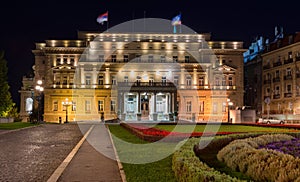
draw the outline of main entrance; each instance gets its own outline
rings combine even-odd
[[[141,107],[140,105],[141,110],[142,118],[145,118],[149,116],[149,96],[147,95],[142,95],[141,98]]]

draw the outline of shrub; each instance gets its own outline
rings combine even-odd
[[[287,154],[282,153],[274,150],[262,149],[257,149],[261,145],[265,145],[272,142],[284,141],[288,140],[292,140],[294,137],[284,134],[279,134],[275,135],[263,135],[259,137],[235,140],[218,152],[217,159],[226,163],[228,167],[236,171],[240,171],[251,177],[255,180],[260,181],[280,181],[284,182],[291,181],[300,181],[300,159]]]
[[[228,175],[221,173],[218,171],[208,166],[208,165],[201,161],[199,159],[195,154],[193,150],[194,146],[199,143],[200,139],[195,138],[191,138],[179,149],[174,153],[172,163],[172,168],[178,181],[183,182],[197,181],[205,182],[222,181],[226,182],[227,181],[242,181]]]

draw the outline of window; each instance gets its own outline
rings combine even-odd
[[[111,62],[116,62],[117,58],[116,55],[111,55]]]
[[[161,50],[164,50],[165,48],[165,46],[161,46]]]
[[[179,81],[177,80],[179,80],[179,76],[174,76],[174,84],[177,85],[178,85]]]
[[[233,86],[233,77],[230,76],[228,79],[228,82],[229,86]]]
[[[166,76],[162,76],[162,84],[165,85],[166,83]]]
[[[63,78],[63,85],[67,85],[67,80],[68,82],[67,75],[64,75]]]
[[[198,80],[199,86],[204,86],[204,77],[199,77],[199,82]]]
[[[192,110],[192,102],[191,101],[187,101],[186,104],[186,112],[191,112]]]
[[[129,55],[124,55],[123,57],[123,61],[126,62],[130,61],[129,60]]]
[[[99,55],[99,62],[104,62],[104,55]]]
[[[292,85],[287,85],[286,90],[287,88],[287,93],[291,93],[292,91]]]
[[[286,74],[289,76],[293,75],[292,74],[292,69],[291,68],[287,68],[286,70]]]
[[[178,46],[177,48],[177,45],[173,45],[173,49],[176,50],[177,50]]]
[[[53,111],[58,111],[58,101],[56,100],[54,101],[53,102]]]
[[[112,76],[111,79],[111,83],[112,85],[116,85],[117,83],[116,76]]]
[[[65,56],[63,58],[63,64],[67,64],[68,62],[68,58],[69,57]]]
[[[154,79],[155,78],[151,77],[149,79],[149,85],[153,85],[154,81]]]
[[[201,112],[199,113],[204,113],[204,101],[202,101],[202,103],[201,101],[199,106],[200,108],[199,107],[200,110],[199,111]]]
[[[160,113],[164,112],[164,99],[162,95],[157,95],[156,104],[156,105],[157,112],[161,112]]]
[[[223,102],[222,105],[222,112],[226,112],[226,106],[227,108],[226,102]]]
[[[190,56],[185,56],[185,63],[189,63],[190,61]]]
[[[292,56],[292,52],[289,52],[288,55],[288,59],[292,59],[293,57]]]
[[[90,75],[86,75],[85,79],[86,81],[86,85],[91,85],[91,76]]]
[[[223,75],[222,80],[222,86],[226,86],[226,79]]]
[[[153,62],[153,55],[149,55],[148,58],[148,62]]]
[[[127,103],[126,108],[126,112],[133,113],[134,113],[135,109],[135,96],[131,95],[128,95]]]
[[[279,78],[280,76],[280,71],[278,70],[276,70],[275,74],[275,78]]]
[[[86,100],[85,103],[85,110],[86,112],[90,112],[91,110],[91,102],[88,100]]]
[[[166,57],[165,56],[161,56],[161,62],[165,62],[166,61]]]
[[[137,62],[141,62],[141,55],[137,54],[135,60]]]
[[[220,85],[220,81],[219,77],[216,77],[215,80],[215,85],[218,86]]]
[[[98,85],[103,85],[104,83],[104,79],[103,75],[99,75],[98,78]]]
[[[76,111],[76,102],[73,101],[72,104],[72,111]]]
[[[98,103],[98,111],[104,111],[104,101],[103,100],[99,100]]]
[[[266,95],[269,96],[270,92],[270,88],[266,88]]]
[[[190,75],[189,74],[186,78],[186,84],[187,86],[191,86],[192,80]]]
[[[178,56],[173,56],[173,62],[178,62]]]
[[[113,99],[111,102],[111,108],[110,108],[112,112],[114,112],[116,108],[116,103]]]
[[[74,66],[75,66],[75,58],[76,57],[72,56],[70,58],[70,64]]]
[[[124,82],[126,82],[127,84],[128,80],[128,76],[124,76]]]
[[[279,95],[280,93],[280,88],[281,87],[277,86],[275,88],[275,95]]]
[[[213,104],[213,113],[216,114],[217,112],[217,103],[215,101]]]
[[[60,61],[62,61],[61,57],[57,57],[56,60],[57,65],[58,64],[62,64],[62,62]]]

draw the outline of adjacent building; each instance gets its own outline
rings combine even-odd
[[[174,115],[181,120],[202,121],[228,121],[229,98],[233,106],[243,106],[244,82],[243,55],[244,51],[242,42],[224,41],[212,41],[209,34],[197,34],[137,33],[116,33],[78,32],[78,40],[47,40],[42,43],[36,43],[36,47],[33,51],[35,57],[34,78],[29,79],[33,85],[29,87],[25,86],[27,78],[22,79],[24,85],[20,91],[21,95],[21,112],[25,118],[27,113],[31,113],[28,100],[33,98],[32,93],[36,95],[36,91],[32,89],[38,79],[43,81],[44,120],[50,122],[59,122],[59,119],[73,121],[101,120],[103,116],[105,120],[119,117],[123,120],[143,120],[152,121],[173,120]]]
[[[299,70],[300,66],[300,33],[298,32],[291,35],[287,35],[280,38],[271,43],[267,46],[263,55],[262,56],[262,63],[263,69],[262,74],[263,78],[262,95],[262,110],[264,115],[277,114],[288,120],[293,119],[299,119],[300,111],[300,85],[299,87],[300,79],[300,74]]]

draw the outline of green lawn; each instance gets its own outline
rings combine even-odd
[[[174,174],[172,170],[172,156],[169,156],[165,158],[156,162],[149,163],[143,164],[136,164],[122,163],[124,171],[125,171],[126,179],[129,182],[153,181],[167,181],[169,182],[176,181]],[[149,142],[147,142],[142,140],[132,134],[122,127],[118,125],[109,125],[109,128],[112,134],[117,137],[121,139],[130,143],[137,144],[145,144]],[[127,157],[125,156],[132,155],[129,157],[133,157],[131,152],[124,153],[124,151],[120,149],[121,147],[116,143],[115,143],[119,157],[122,161],[122,157]],[[137,157],[142,157],[137,155],[144,155],[139,153],[135,153],[134,156]],[[163,150],[165,149],[160,148],[158,148],[160,149],[156,151]],[[132,152],[133,151],[137,149],[132,148]]]
[[[204,132],[205,129],[208,132],[212,131],[225,132],[282,132],[295,131],[295,129],[278,128],[253,126],[235,125],[189,125],[156,125],[155,128],[161,129],[163,130],[181,132],[186,132],[188,133],[193,131],[198,132]],[[175,127],[176,126],[176,129],[174,129]]]
[[[27,122],[14,122],[12,123],[0,123],[0,129],[9,130],[17,129],[22,128],[33,126],[36,124],[32,124]]]

